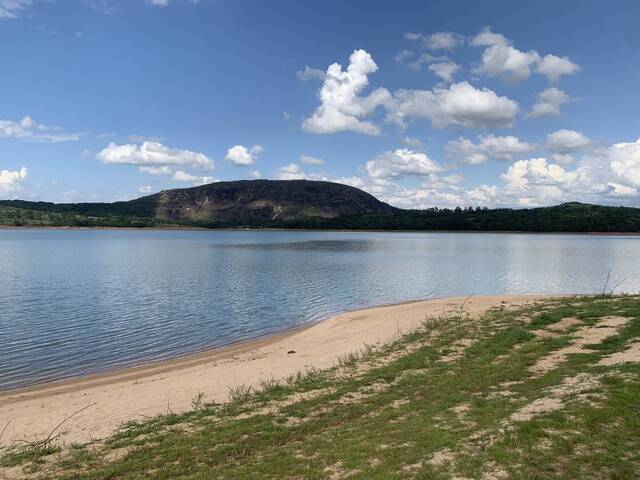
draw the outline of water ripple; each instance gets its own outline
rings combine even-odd
[[[606,272],[611,269],[616,280],[624,278],[623,290],[640,291],[638,276],[640,241],[636,238],[596,237],[561,235],[526,235],[314,232],[217,232],[2,230],[0,234],[0,389],[7,389],[138,364],[205,349],[316,321],[337,312],[382,303],[438,296],[499,293],[561,293],[601,291]]]

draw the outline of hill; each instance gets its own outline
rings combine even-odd
[[[18,200],[0,201],[0,225],[21,226],[132,227],[160,227],[165,226],[219,228],[232,227],[253,228],[400,230],[510,231],[553,232],[640,232],[640,208],[591,205],[574,202],[550,207],[526,209],[490,209],[486,208],[409,210],[395,208],[356,188],[338,183],[301,180],[255,180],[222,182],[189,188],[168,190],[134,200],[110,203],[91,203],[59,204]]]

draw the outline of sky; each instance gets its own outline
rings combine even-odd
[[[484,206],[521,208],[577,201],[603,204],[640,206],[640,4],[637,0],[540,0],[533,2],[455,0],[399,1],[322,0],[0,0],[0,198],[69,202],[96,202],[126,200],[161,191],[219,181],[257,178],[327,180],[356,186],[397,207],[412,208]]]

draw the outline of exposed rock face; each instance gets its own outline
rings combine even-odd
[[[327,218],[333,218],[344,215],[375,213],[391,213],[396,209],[363,191],[347,185],[327,182],[300,180],[279,181],[275,180],[243,181],[221,182],[190,188],[165,191],[136,201],[152,201],[155,205],[155,217],[165,220],[232,221],[281,220],[289,220],[312,216]]]

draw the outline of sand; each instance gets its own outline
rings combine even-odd
[[[139,420],[170,411],[177,413],[192,409],[192,399],[201,393],[204,402],[228,400],[229,388],[245,385],[257,386],[264,379],[279,379],[309,367],[324,368],[332,366],[338,357],[368,345],[387,343],[420,325],[426,316],[436,316],[459,309],[464,302],[464,309],[474,317],[497,305],[514,306],[535,302],[543,296],[486,296],[466,298],[438,299],[383,306],[345,313],[311,326],[275,336],[163,362],[33,388],[0,393],[0,432],[9,421],[0,446],[10,445],[20,440],[33,440],[45,437],[61,420],[88,405],[93,405],[64,423],[60,439],[63,443],[95,441],[110,436],[124,421]]]

